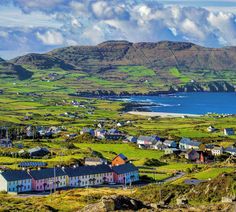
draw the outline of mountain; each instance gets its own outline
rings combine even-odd
[[[73,46],[56,49],[44,54],[29,54],[11,60],[12,63],[33,69],[39,69],[43,70],[47,69],[58,68],[65,70],[72,70],[68,73],[78,73],[82,74],[75,80],[71,79],[69,83],[77,86],[79,92],[103,90],[104,91],[114,91],[120,93],[124,92],[133,93],[138,91],[140,93],[148,93],[152,92],[154,94],[159,91],[212,91],[216,92],[221,91],[235,91],[236,79],[236,47],[214,48],[208,48],[193,44],[194,43],[165,41],[154,43],[133,43],[126,41],[109,41],[93,46]]]
[[[234,47],[215,49],[202,47],[191,43],[179,42],[172,42],[166,41],[155,43],[132,43],[125,41],[108,41],[95,46],[77,46],[58,49],[48,53],[49,54],[75,66],[89,67],[91,66],[100,67],[110,65],[139,65],[148,67],[157,70],[167,69],[175,67],[182,71],[197,70],[212,70],[216,71],[223,70],[236,70],[236,48]]]
[[[21,65],[28,65],[36,67],[40,69],[52,68],[54,65],[63,69],[70,69],[73,67],[77,67],[91,70],[90,67],[97,67],[97,68],[113,66],[128,65],[145,66],[157,70],[167,69],[175,67],[182,71],[199,70],[211,70],[215,71],[226,70],[236,70],[236,47],[218,48],[206,48],[191,43],[181,42],[176,42],[164,41],[156,43],[133,43],[125,41],[108,41],[95,46],[75,46],[62,48],[54,50],[46,54],[30,54],[10,60],[12,62]]]
[[[2,79],[6,78],[7,79],[11,78],[21,80],[30,79],[33,73],[22,67],[23,66],[13,64],[9,62],[5,61],[4,60],[0,58],[0,78]]]
[[[71,65],[67,64],[62,60],[52,56],[45,54],[39,54],[31,53],[33,54],[28,54],[24,56],[18,57],[10,61],[13,63],[19,65],[25,65],[38,69],[43,69],[60,68],[66,70],[74,69],[75,68]]]

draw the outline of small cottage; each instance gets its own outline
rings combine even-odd
[[[128,162],[128,158],[124,155],[122,154],[120,154],[116,156],[112,161],[112,166],[115,166],[124,164]]]
[[[224,131],[224,135],[229,136],[234,135],[234,129],[232,128],[225,128]]]
[[[28,152],[31,157],[37,157],[39,158],[47,155],[51,153],[50,152],[47,148],[35,147],[36,148],[29,149]]]
[[[93,166],[105,164],[108,162],[104,159],[96,157],[90,158],[89,159],[88,157],[84,159],[84,165],[89,166]]]
[[[172,154],[178,154],[182,151],[176,148],[166,148],[165,151],[165,155]]]
[[[166,140],[162,143],[167,147],[172,148],[176,148],[177,147],[177,143],[174,141],[170,140]]]
[[[195,161],[198,160],[200,155],[199,154],[196,150],[192,149],[190,150],[188,150],[185,154],[185,158],[191,161]]]
[[[224,150],[223,147],[215,147],[211,150],[212,154],[212,155],[217,156],[222,155]]]

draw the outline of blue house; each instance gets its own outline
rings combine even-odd
[[[172,148],[176,148],[177,147],[177,143],[174,141],[170,140],[166,140],[162,143],[167,147]]]
[[[22,193],[32,191],[32,181],[31,176],[26,172],[28,171],[23,171],[19,170],[19,171],[8,170],[0,173],[0,191],[4,191],[10,193]]]
[[[95,133],[94,129],[85,127],[86,128],[83,128],[80,132],[81,135],[86,134],[90,134],[92,136],[96,135],[95,134]]]
[[[234,135],[234,129],[232,128],[225,128],[224,131],[224,135],[229,136]]]

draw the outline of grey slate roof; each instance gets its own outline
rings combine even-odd
[[[120,174],[128,173],[131,172],[138,171],[138,168],[131,163],[127,163],[122,165],[117,166],[113,166],[112,169],[115,173]]]
[[[158,138],[160,137],[154,136],[139,136],[138,138],[139,142],[140,140],[143,141],[153,142],[153,143],[161,139]]]
[[[236,147],[232,147],[234,146],[230,147],[227,147],[225,150],[225,152],[233,153],[236,154]]]
[[[96,166],[82,166],[74,168],[65,168],[65,173],[70,177],[80,176],[89,175],[97,174],[108,173],[112,172],[112,168],[111,170],[110,166],[106,165],[98,165]]]
[[[201,143],[197,141],[193,141],[189,139],[183,138],[182,140],[181,138],[180,144],[184,144],[194,146],[199,146]]]
[[[30,171],[30,175],[31,175],[33,179],[38,180],[42,179],[53,178],[54,176],[54,168],[46,168],[48,169],[34,170]],[[56,177],[60,176],[64,176],[67,174],[61,169],[63,168],[55,168],[55,175]]]
[[[31,149],[30,149],[27,151],[31,154],[35,152],[42,151],[48,152],[50,151],[46,148],[36,147]]]
[[[28,171],[16,170],[7,170],[9,171],[5,171],[0,174],[7,180],[5,181],[11,181],[26,180],[31,179],[31,176],[26,172]]]

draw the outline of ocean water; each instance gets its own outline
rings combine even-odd
[[[193,93],[177,93],[169,95],[153,96],[139,96],[125,97],[122,101],[132,101],[148,103],[153,103],[158,104],[155,106],[149,106],[146,108],[153,112],[161,112],[178,113],[197,114],[216,113],[221,114],[236,114],[236,93],[222,93],[200,92]]]

